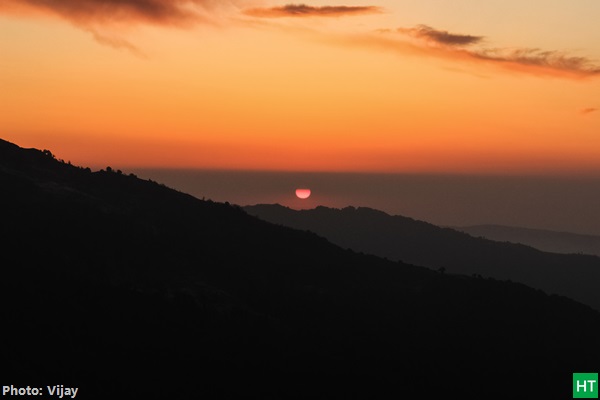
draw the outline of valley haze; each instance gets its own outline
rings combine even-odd
[[[429,222],[441,226],[464,226],[490,224],[593,235],[600,235],[600,176],[580,176],[558,175],[526,176],[427,174],[297,172],[173,169],[122,168],[127,172],[133,172],[146,179],[152,179],[198,197],[240,205],[269,204],[276,203],[296,209],[314,208],[319,205],[338,208],[350,206],[379,209],[393,215],[401,215]],[[293,192],[300,187],[311,188],[311,197],[305,200],[297,199]]]

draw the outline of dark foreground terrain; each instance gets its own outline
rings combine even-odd
[[[349,207],[338,209],[320,206],[313,209],[295,210],[276,204],[262,204],[243,207],[250,214],[270,222],[302,230],[309,230],[344,248],[431,268],[436,270],[442,268],[447,272],[474,275],[518,282],[549,293],[563,295],[589,305],[600,312],[600,257],[582,254],[557,254],[543,251],[521,244],[475,237],[455,229],[444,228],[425,222],[364,207]]]
[[[56,160],[52,154],[0,141],[1,272],[0,287],[0,313],[2,321],[2,385],[58,385],[79,387],[78,399],[218,399],[225,398],[320,399],[431,398],[438,395],[459,398],[571,398],[571,373],[600,371],[600,314],[586,305],[516,283],[450,274],[341,249],[315,234],[263,222],[234,205],[203,201],[155,183],[108,169],[95,172]]]

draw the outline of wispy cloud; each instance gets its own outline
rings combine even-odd
[[[442,31],[434,29],[426,25],[421,25],[411,28],[398,28],[397,31],[404,34],[417,38],[422,39],[439,44],[453,46],[465,46],[475,44],[480,42],[485,38],[482,36],[477,36],[458,34],[450,33],[447,31]]]
[[[95,41],[102,45],[108,46],[116,49],[129,51],[131,53],[139,57],[143,58],[147,58],[146,54],[143,52],[136,46],[123,38],[111,36],[106,35],[99,32],[94,29],[88,28],[82,28],[91,34]]]
[[[96,24],[125,22],[130,23],[135,22],[168,25],[187,25],[202,21],[206,18],[202,11],[214,3],[210,0],[3,0],[0,9],[10,9],[25,12],[29,11],[55,14],[63,17],[79,25],[86,24]]]
[[[598,109],[596,108],[585,108],[585,109],[580,110],[581,114],[585,115],[598,111]]]
[[[369,37],[366,41],[371,45],[392,49],[402,53],[426,56],[463,62],[477,63],[491,65],[509,70],[532,74],[573,78],[585,78],[595,76],[600,76],[600,66],[587,57],[573,56],[566,52],[531,48],[490,48],[481,46],[485,37],[479,36],[451,33],[434,29],[425,25],[420,25],[413,28],[399,28],[395,30],[377,30],[378,35]],[[395,32],[401,35],[388,35]]]
[[[117,49],[125,50],[139,57],[147,57],[139,48],[129,41],[119,36],[118,32],[125,30],[136,24],[185,27],[190,27],[200,23],[215,23],[214,16],[218,7],[222,7],[226,4],[232,4],[243,0],[227,0],[219,3],[212,0],[0,0],[0,13],[11,13],[23,16],[53,16],[60,17],[68,21],[76,27],[90,34],[97,43]]]
[[[359,15],[379,13],[383,12],[380,7],[372,6],[311,6],[304,4],[289,4],[281,7],[259,8],[251,8],[243,11],[244,14],[256,17],[268,18],[289,17],[335,17]]]
[[[570,73],[583,77],[587,76],[600,75],[600,66],[594,64],[590,59],[583,57],[572,56],[565,52],[523,48],[524,49],[483,49],[471,53],[474,57],[486,61],[513,64],[519,65],[525,67],[535,67],[552,71]]]

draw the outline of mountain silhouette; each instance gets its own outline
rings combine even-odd
[[[477,237],[484,237],[490,240],[524,244],[543,251],[570,254],[586,254],[600,256],[600,236],[579,234],[546,230],[496,225],[473,225],[475,226],[454,227],[452,228]]]
[[[519,282],[544,291],[570,297],[600,310],[600,291],[598,287],[600,280],[600,258],[595,256],[558,254],[543,252],[525,245],[494,241],[472,236],[453,229],[439,227],[429,223],[401,216],[393,216],[381,211],[365,207],[336,209],[321,206],[310,210],[294,210],[277,204],[248,206],[244,207],[246,211],[267,221],[299,229],[315,232],[341,247],[435,269],[443,268],[447,272],[488,277]]]
[[[600,351],[594,344],[600,334],[600,314],[588,306],[562,296],[551,295],[514,282],[441,273],[428,268],[359,253],[335,245],[317,234],[272,224],[248,214],[240,206],[201,200],[157,183],[107,168],[96,172],[57,160],[49,150],[25,149],[0,140],[2,278],[0,282],[0,311],[3,326],[3,384],[40,387],[59,384],[80,387],[77,398],[210,399],[332,399],[453,396],[465,398],[520,397],[566,398],[570,396],[572,372],[597,371]]]

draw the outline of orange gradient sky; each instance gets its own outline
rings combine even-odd
[[[122,168],[151,167],[308,171],[369,171],[392,172],[600,174],[600,24],[600,4],[597,0],[561,1],[527,4],[517,1],[316,1],[303,6],[274,1],[142,0],[116,3],[99,0],[64,0],[56,6],[33,0],[5,0],[0,5],[0,137],[24,147],[48,148],[59,157],[81,166]]]

